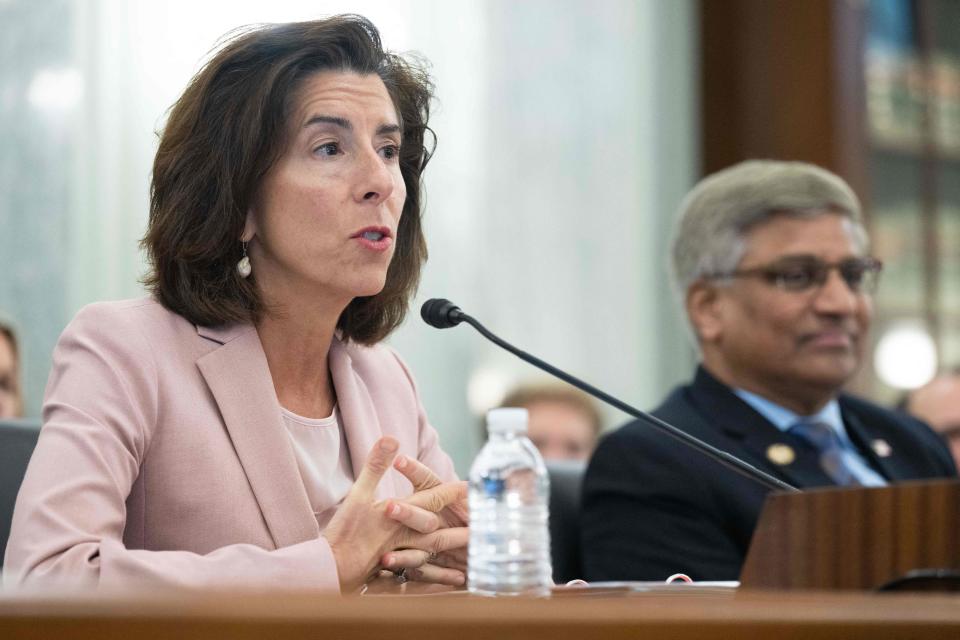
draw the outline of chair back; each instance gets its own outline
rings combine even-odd
[[[0,420],[0,568],[2,568],[3,559],[9,534],[15,501],[29,461],[38,439],[40,428],[40,420]]]
[[[586,463],[573,461],[551,461],[546,464],[550,479],[549,524],[551,539],[551,551],[554,583],[561,584],[582,577],[580,545],[580,511],[582,482],[586,467]]]

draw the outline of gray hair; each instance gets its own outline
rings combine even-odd
[[[867,251],[868,239],[862,221],[861,206],[853,190],[839,176],[809,163],[766,160],[750,160],[735,165],[707,177],[697,184],[681,203],[672,241],[671,279],[674,290],[682,309],[687,291],[692,284],[705,277],[735,271],[746,250],[746,235],[751,228],[775,215],[783,214],[799,217],[815,217],[830,212],[843,216],[851,222],[855,240],[863,251]]]

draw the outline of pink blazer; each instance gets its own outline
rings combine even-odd
[[[80,311],[62,335],[56,348],[43,411],[44,424],[17,500],[4,565],[6,584],[59,584],[115,586],[139,583],[202,587],[215,585],[339,589],[335,562],[312,511],[283,422],[263,349],[253,325],[199,328],[150,299],[93,304]],[[330,366],[353,466],[358,471],[376,439],[387,434],[399,440],[401,453],[419,459],[447,481],[456,478],[451,460],[439,447],[437,434],[427,421],[410,373],[395,352],[385,346],[364,347],[335,340],[330,350]],[[413,487],[392,468],[379,485],[378,498],[409,496]]]

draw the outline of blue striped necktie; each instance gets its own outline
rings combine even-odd
[[[801,420],[790,427],[789,432],[802,439],[820,454],[820,465],[823,470],[838,486],[855,486],[861,484],[848,462],[838,434],[831,426],[823,422]]]

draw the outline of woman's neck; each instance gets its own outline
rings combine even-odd
[[[273,304],[268,307],[268,312],[256,326],[265,353],[277,396],[281,406],[302,416],[314,418],[327,417],[332,413],[336,400],[329,368],[329,352],[339,317],[343,309],[340,305],[294,304]]]

